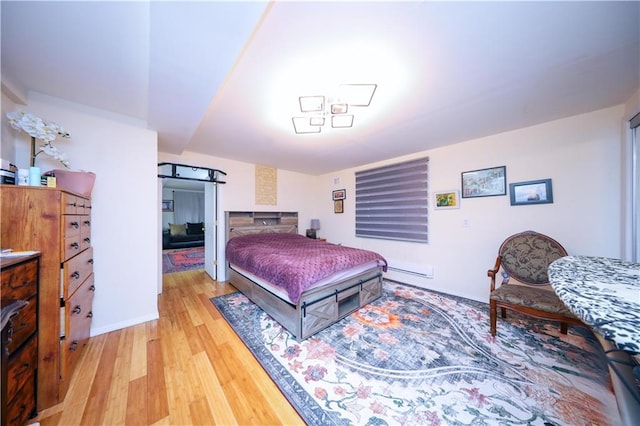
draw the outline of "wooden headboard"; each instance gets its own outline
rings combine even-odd
[[[296,212],[237,211],[225,211],[226,223],[226,241],[236,236],[259,233],[298,233],[298,213]]]

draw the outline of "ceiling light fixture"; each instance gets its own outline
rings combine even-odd
[[[330,117],[331,128],[349,128],[353,126],[354,118],[354,113],[350,111],[351,107],[368,107],[377,88],[377,84],[343,84],[339,86],[336,96],[324,96],[320,95],[306,96],[299,96],[300,111],[306,115],[302,116],[292,117],[295,134],[319,133],[324,125],[326,117]]]

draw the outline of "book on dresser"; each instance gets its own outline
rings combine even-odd
[[[37,403],[38,412],[64,401],[70,380],[83,348],[89,339],[92,316],[92,303],[95,290],[93,268],[93,250],[91,244],[91,198],[56,188],[4,185],[0,185],[0,212],[2,219],[0,236],[3,247],[16,251],[36,250],[40,252],[39,307]]]

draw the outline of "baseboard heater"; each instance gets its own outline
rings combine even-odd
[[[433,267],[429,265],[421,265],[413,264],[405,262],[390,260],[388,263],[387,270],[402,273],[408,274],[425,278],[433,278]]]

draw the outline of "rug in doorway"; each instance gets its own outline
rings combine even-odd
[[[179,272],[196,269],[204,269],[204,246],[201,247],[197,247],[181,249],[171,249],[163,251],[163,273],[168,273]]]
[[[210,299],[215,305],[305,421],[309,424],[358,424],[377,425],[400,424],[443,425],[497,424],[522,425],[619,425],[620,420],[614,395],[611,390],[606,359],[598,342],[588,329],[570,326],[568,335],[560,335],[558,324],[534,320],[514,314],[499,322],[497,338],[489,333],[488,305],[385,280],[383,297],[303,342],[298,342],[284,329],[242,294],[238,292]]]

